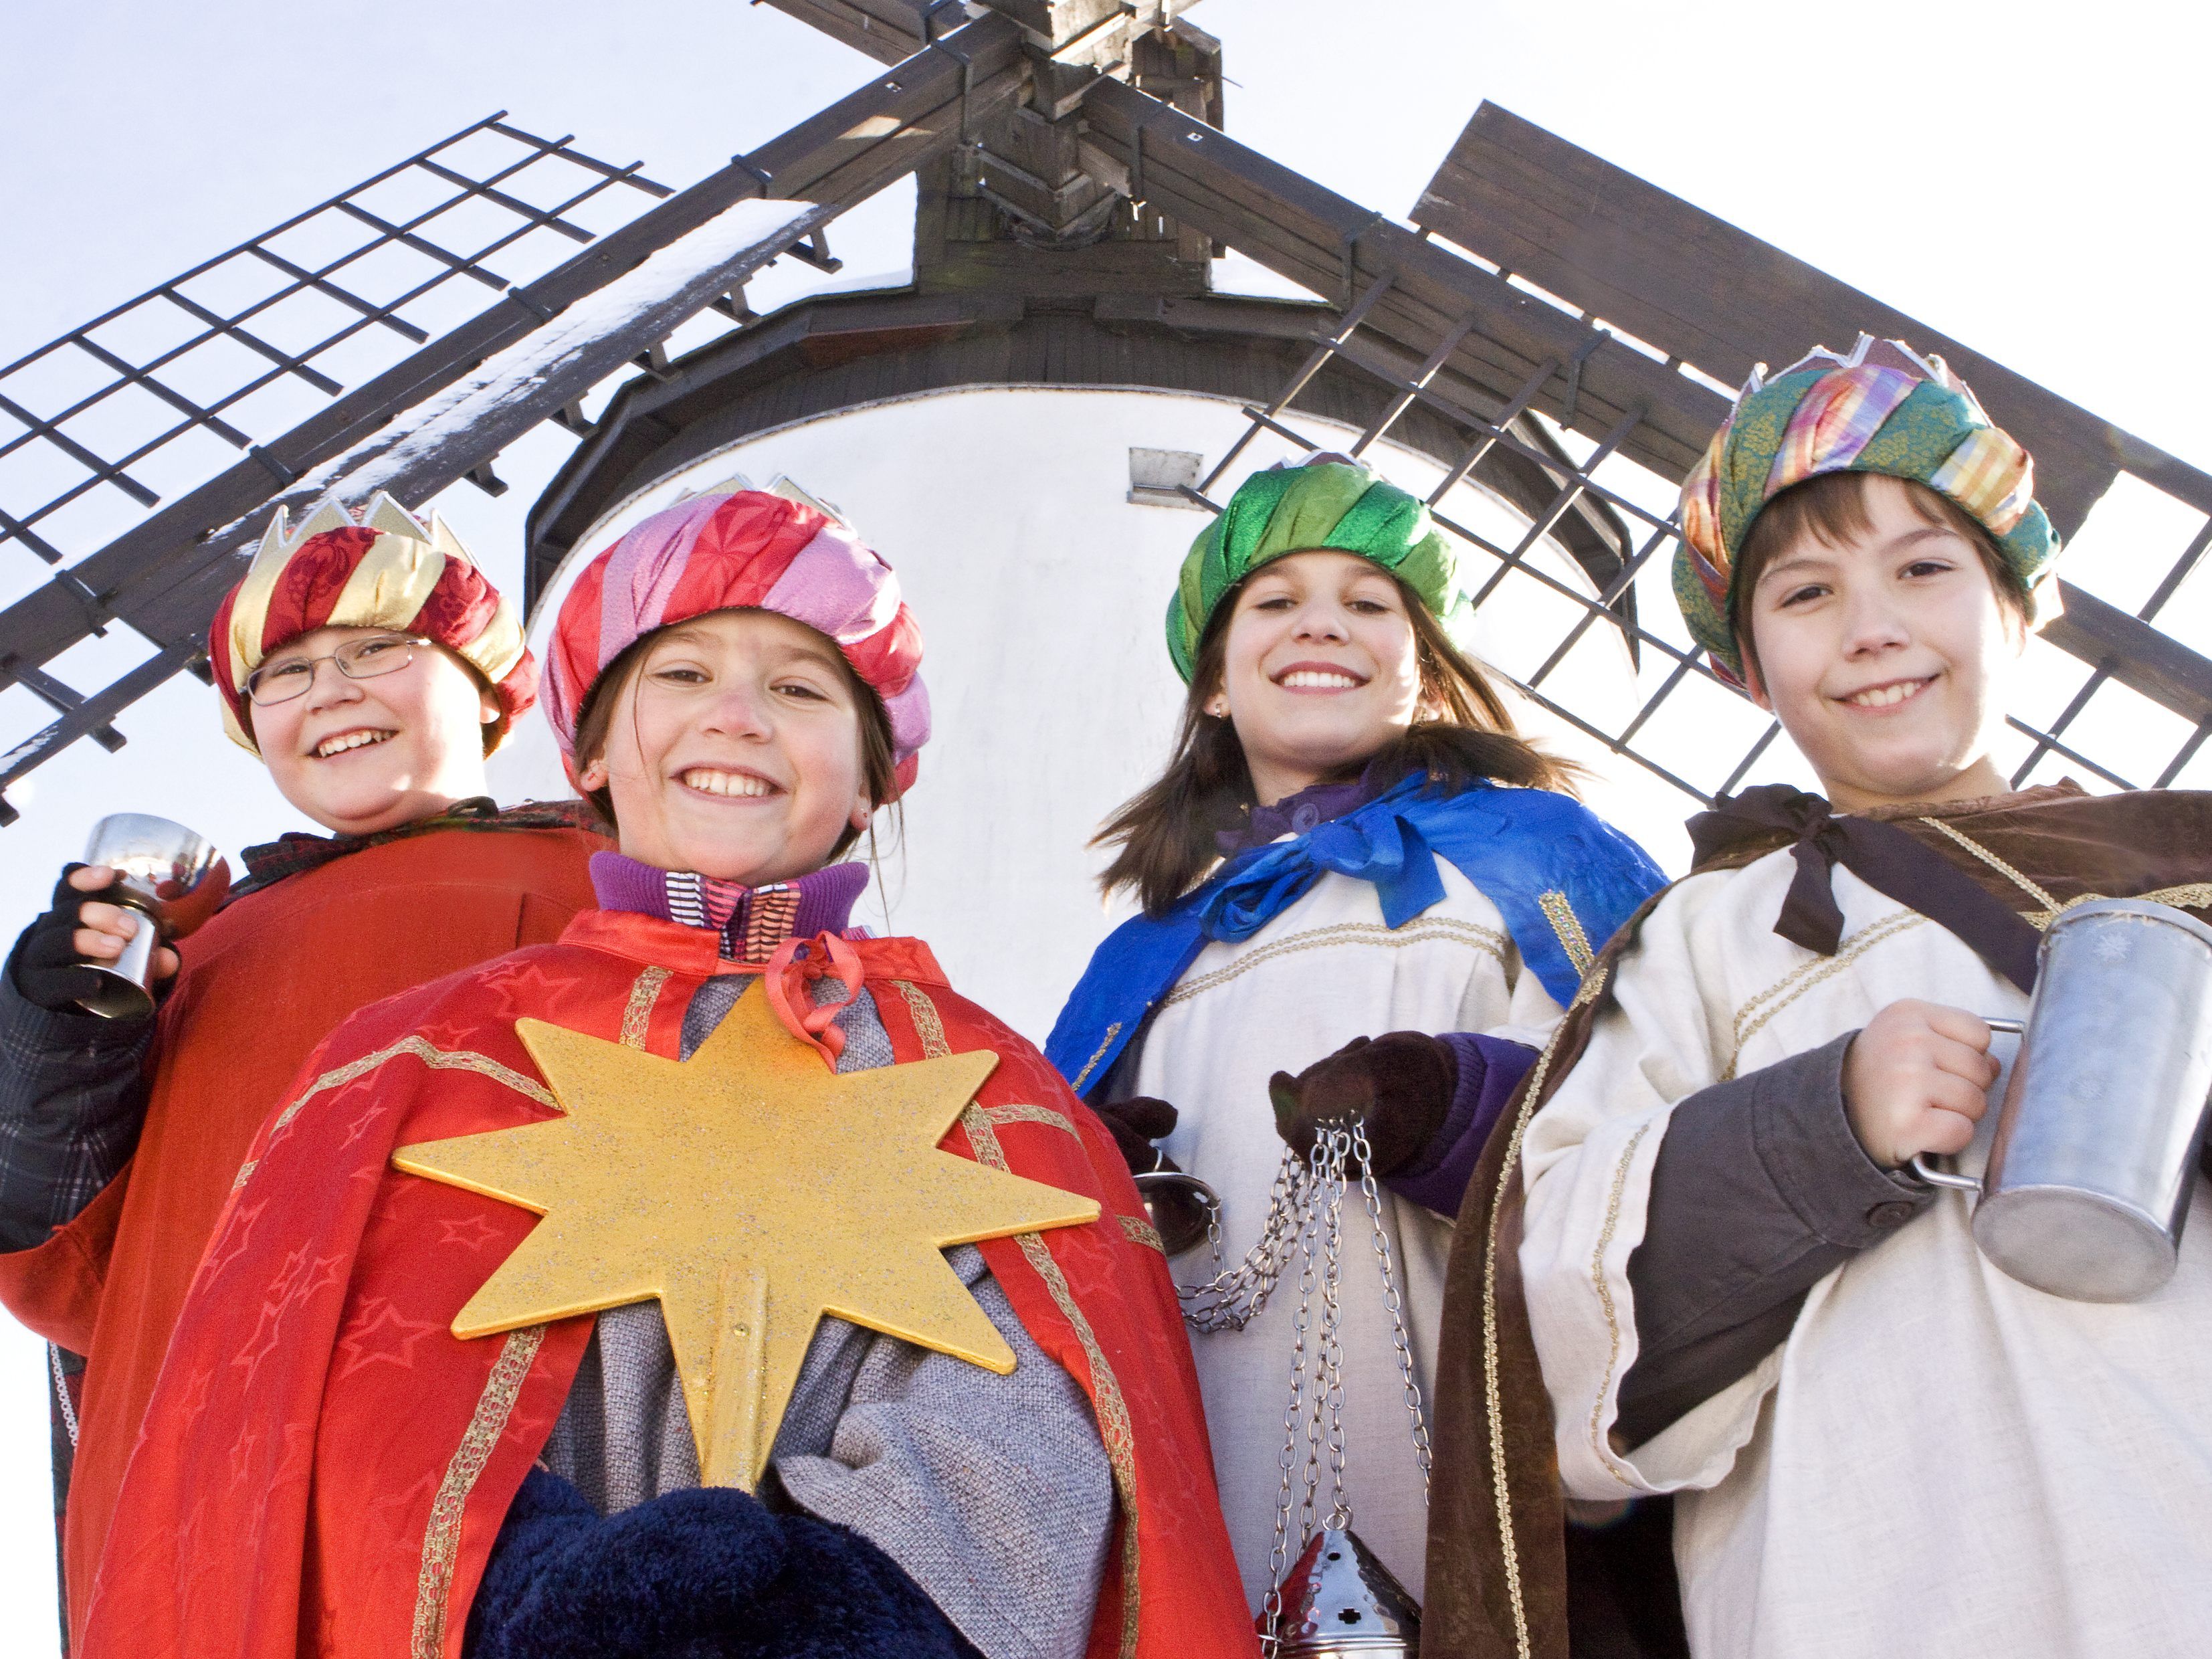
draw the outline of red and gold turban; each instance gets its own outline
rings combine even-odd
[[[450,649],[478,672],[500,701],[503,716],[485,727],[486,752],[497,746],[514,719],[535,701],[538,673],[516,614],[441,520],[434,514],[427,528],[387,495],[379,492],[359,525],[337,504],[325,504],[289,536],[280,508],[246,576],[219,604],[209,635],[209,655],[228,736],[258,755],[245,682],[270,653],[301,636],[324,627],[380,628],[425,638]]]

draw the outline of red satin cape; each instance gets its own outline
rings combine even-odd
[[[530,1212],[388,1167],[395,1146],[540,1120],[538,1074],[514,1029],[528,1016],[674,1056],[690,996],[720,964],[712,934],[634,915],[595,911],[577,916],[557,944],[522,951],[377,1006],[346,1023],[310,1061],[254,1147],[193,1285],[127,1474],[88,1609],[82,1653],[90,1659],[157,1653],[185,1659],[432,1659],[459,1654],[465,1613],[506,1510],[558,1416],[593,1324],[589,1316],[468,1342],[450,1334],[454,1314],[535,1224]],[[1113,1140],[1029,1042],[950,989],[926,945],[895,938],[855,944],[897,1059],[991,1048],[1001,1060],[945,1148],[1101,1200],[1098,1222],[979,1247],[1025,1328],[1089,1394],[1115,1473],[1117,1520],[1088,1652],[1097,1659],[1251,1654],[1256,1647],[1218,1507],[1199,1392],[1167,1267]]]

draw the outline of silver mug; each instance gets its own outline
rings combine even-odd
[[[2138,899],[2093,901],[2065,910],[2049,925],[2039,946],[2038,980],[2025,1023],[1990,1019],[1992,1030],[2021,1031],[2023,1039],[2006,1085],[1984,1173],[1979,1178],[1936,1168],[1924,1155],[1911,1160],[1911,1173],[1931,1184],[1978,1194],[1971,1226],[1980,1250],[2010,1278],[2068,1299],[2103,1303],[2139,1300],[2171,1278],[2197,1176],[2212,1093],[2212,928],[2169,906]]]
[[[189,933],[214,915],[229,889],[229,867],[212,843],[183,825],[151,815],[126,813],[106,816],[93,827],[85,854],[86,864],[115,869],[120,877],[115,886],[95,896],[137,913],[141,921],[112,962],[86,960],[82,965],[101,976],[101,989],[79,1001],[88,1012],[108,1018],[143,1016],[153,1012],[152,966],[156,945]]]

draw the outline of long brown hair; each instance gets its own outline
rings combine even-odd
[[[1158,916],[1173,906],[1218,860],[1216,834],[1240,827],[1256,797],[1243,750],[1230,719],[1208,714],[1204,706],[1222,684],[1229,622],[1241,595],[1241,586],[1224,596],[1200,644],[1173,757],[1158,779],[1117,809],[1091,843],[1119,848],[1099,882],[1104,893],[1133,889],[1147,915]],[[1414,635],[1421,706],[1431,710],[1373,754],[1347,764],[1338,775],[1348,780],[1370,769],[1385,787],[1416,773],[1425,773],[1437,793],[1454,793],[1480,780],[1572,793],[1582,768],[1540,751],[1517,734],[1511,715],[1482,669],[1460,651],[1416,595],[1397,583]]]
[[[640,636],[615,657],[594,680],[580,707],[574,751],[577,771],[604,757],[614,712],[623,690],[641,671],[648,650],[665,631],[665,626]],[[840,652],[837,660],[856,699],[861,771],[873,806],[892,805],[902,832],[902,817],[896,805],[896,757],[890,721],[881,696],[854,672]],[[619,828],[609,785],[581,793],[613,835]],[[855,842],[861,832],[848,826],[831,850],[830,860],[841,858]],[[868,832],[873,838],[872,819]]]

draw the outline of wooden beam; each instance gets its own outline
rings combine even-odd
[[[2212,662],[2154,627],[2062,580],[2058,584],[2064,610],[2043,629],[2045,639],[2073,655],[2106,671],[2112,678],[2197,726],[2212,719]]]
[[[1941,354],[1972,387],[1992,416],[2037,457],[2037,495],[2063,536],[2074,534],[2122,466],[2202,510],[2212,513],[2212,478],[1944,334],[1494,105],[1481,105],[1419,201],[1414,221],[1733,386],[1742,384],[1756,362],[1784,368],[1817,343],[1847,350],[1859,331],[1905,339],[1917,349]]]

